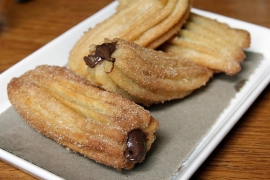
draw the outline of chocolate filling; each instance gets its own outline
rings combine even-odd
[[[106,60],[110,61],[114,63],[115,62],[115,58],[111,57],[111,56],[116,49],[116,43],[118,42],[113,42],[111,43],[105,43],[96,46],[96,49],[94,53],[84,57],[84,60],[87,66],[90,66],[88,67],[93,68],[98,64],[105,60]]]
[[[127,148],[124,154],[126,158],[126,159],[132,162],[136,163],[140,161],[142,157],[144,157],[146,153],[146,136],[144,132],[140,130],[133,130],[128,134],[128,138],[126,144],[127,144]]]

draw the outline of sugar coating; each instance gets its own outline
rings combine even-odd
[[[178,32],[176,36],[172,37],[169,41],[162,45],[161,50],[179,55],[180,57],[185,58],[200,65],[214,70],[218,72],[224,72],[229,75],[233,75],[237,73],[241,70],[241,63],[246,57],[243,49],[248,48],[250,45],[251,38],[249,32],[240,29],[230,28],[227,24],[219,22],[216,20],[201,16],[194,13],[191,13],[189,17],[183,26],[183,28]]]
[[[117,38],[113,40],[106,40],[105,43],[112,43],[117,42],[116,49],[112,55],[115,60],[112,71],[108,73],[106,69],[111,66],[112,62],[105,61],[93,68],[88,67],[88,73],[87,77],[90,81],[106,90],[119,94],[137,103],[147,106],[153,104],[162,103],[169,100],[182,98],[190,94],[194,90],[206,84],[206,82],[213,76],[213,71],[203,67],[199,66],[192,62],[175,55],[142,47],[134,43],[126,41],[122,39]],[[91,45],[90,53],[96,50]]]
[[[26,73],[19,78],[15,78],[8,84],[8,95],[11,103],[21,116],[34,128],[41,133],[53,139],[60,144],[65,146],[72,151],[80,153],[96,161],[115,168],[120,171],[122,168],[131,169],[135,164],[127,161],[123,154],[126,148],[126,142],[128,133],[135,129],[139,129],[145,132],[147,136],[147,150],[149,150],[155,138],[155,132],[158,127],[158,123],[149,113],[140,106],[118,95],[100,89],[81,77],[63,67],[42,65]],[[143,156],[140,163],[144,158]]]

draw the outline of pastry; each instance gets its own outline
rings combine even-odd
[[[176,54],[183,58],[190,60],[200,65],[214,70],[217,72],[224,72],[229,75],[233,75],[237,73],[241,70],[241,63],[246,57],[243,49],[250,47],[250,35],[247,31],[233,28],[229,27],[228,25],[209,18],[198,15],[194,13],[191,13],[187,21],[177,35],[173,37],[168,41],[162,45],[161,50],[167,52],[171,52]]]
[[[155,132],[158,127],[158,121],[151,116],[149,112],[145,110],[140,106],[116,94],[105,91],[93,85],[84,78],[65,68],[54,66],[43,65],[27,72],[18,78],[13,78],[7,88],[9,100],[18,113],[34,128],[41,133],[74,151],[79,153],[100,163],[116,168],[117,170],[133,168],[134,164],[143,161],[152,144],[155,139]]]
[[[118,3],[117,10],[120,10],[124,5],[128,4],[130,0],[118,0]]]
[[[148,48],[155,49],[168,40],[178,32],[181,28],[185,22],[188,17],[190,13],[190,11],[191,5],[189,4],[188,8],[176,24],[175,23],[172,27],[170,26],[169,25],[170,29],[167,28],[169,23],[173,23],[174,22],[169,19],[171,18],[168,18],[158,25],[156,25],[153,29],[152,27],[152,31],[149,30],[148,32],[141,36],[140,35],[140,39],[144,39],[147,37],[151,37],[151,33],[152,34],[159,29],[159,30],[163,29],[162,30],[159,36],[152,39],[152,41],[146,45],[141,45]],[[171,16],[175,15],[179,15],[178,12],[177,8],[172,15],[171,13]],[[136,40],[135,43],[140,44],[139,40]],[[180,2],[179,4],[178,2],[178,6],[181,6]],[[166,30],[166,32],[165,33],[162,31]]]
[[[138,40],[134,41],[135,43],[148,48],[154,49],[158,47],[167,40],[177,33],[184,23],[190,14],[191,4],[191,0],[187,2],[182,1],[178,1],[176,5],[175,6],[174,11],[169,15],[170,16],[160,23],[156,25],[147,32],[141,36],[140,36]],[[133,0],[121,0],[117,1],[119,2],[117,10],[120,11],[125,5],[129,6],[129,3]],[[150,37],[152,37],[151,36],[155,38],[150,43],[146,44],[140,43],[140,39],[146,41],[144,40]],[[182,13],[182,9],[180,12],[181,7],[186,6],[186,3],[188,3],[188,7],[184,13]],[[162,32],[157,37],[156,34],[157,30],[158,31]],[[172,19],[177,20],[178,20],[177,24],[176,21],[172,21]]]
[[[142,47],[132,42],[130,42],[117,38],[111,41],[107,39],[102,45],[90,45],[89,56],[83,57],[88,67],[88,73],[86,78],[96,85],[101,87],[109,91],[117,93],[137,103],[147,106],[154,104],[161,103],[169,100],[182,98],[189,94],[196,89],[206,84],[206,83],[212,76],[213,72],[207,68],[199,66],[194,63],[184,59],[180,58],[176,55],[150,49]]]
[[[84,76],[87,75],[87,68],[82,60],[88,53],[88,48],[90,44],[102,44],[105,38],[113,39],[116,38],[120,38],[134,42],[144,47],[155,48],[167,40],[178,31],[188,16],[190,9],[190,0],[158,0],[160,1],[152,0],[137,0],[128,2],[128,4],[121,7],[110,17],[89,30],[80,38],[72,49],[70,53],[68,64],[68,68],[76,73]]]

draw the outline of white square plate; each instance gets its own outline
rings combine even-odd
[[[204,137],[196,147],[196,149],[192,152],[184,163],[180,171],[176,170],[173,179],[188,179],[197,169],[226,135],[244,113],[269,83],[270,79],[270,30],[266,28],[255,25],[226,17],[196,9],[192,9],[193,12],[209,17],[228,24],[232,27],[244,29],[248,30],[251,34],[252,42],[251,47],[247,50],[262,54],[263,58],[260,64],[253,74],[249,77],[248,81],[238,94],[231,102],[229,106],[220,116],[209,132]],[[97,23],[108,17],[115,12],[117,2],[115,1],[100,11],[79,24],[68,31],[43,47],[21,61],[0,75],[0,115],[11,106],[8,100],[6,89],[8,82],[14,77],[19,76],[28,70],[33,69],[38,65],[45,64],[65,66],[67,63],[69,52],[75,43],[80,37],[83,32],[91,26],[93,27]],[[62,179],[56,175],[8,152],[0,148],[0,159],[1,159],[37,177],[47,179]]]

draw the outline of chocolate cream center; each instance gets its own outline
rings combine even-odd
[[[128,134],[128,138],[126,144],[127,144],[127,148],[124,155],[125,155],[126,159],[132,162],[137,163],[141,158],[145,156],[146,152],[146,136],[144,132],[140,130],[133,130]]]
[[[96,46],[96,51],[95,49],[94,53],[84,57],[84,60],[87,66],[90,66],[88,67],[93,68],[98,64],[105,60],[106,60],[110,61],[114,63],[115,62],[115,58],[111,57],[111,56],[116,49],[116,43],[118,42],[114,42],[110,43],[105,43]]]

